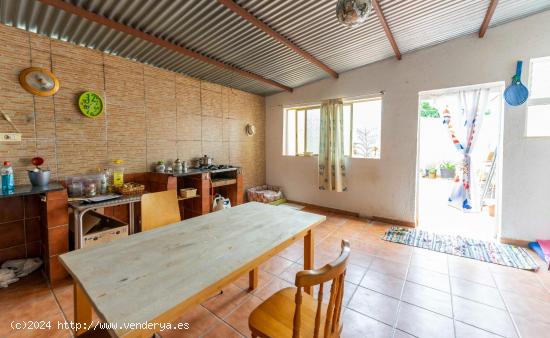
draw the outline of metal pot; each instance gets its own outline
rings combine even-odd
[[[32,171],[29,170],[28,173],[29,178],[32,185],[33,186],[47,186],[49,182],[50,178],[50,170]]]
[[[213,158],[211,158],[206,155],[205,155],[201,158],[200,163],[203,166],[208,166],[213,164]]]

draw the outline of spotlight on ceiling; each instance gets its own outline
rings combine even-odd
[[[372,0],[338,0],[336,7],[336,15],[339,21],[345,25],[351,27],[356,27],[364,23],[368,17],[372,10]]]

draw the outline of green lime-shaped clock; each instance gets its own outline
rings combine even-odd
[[[99,116],[103,113],[104,107],[104,102],[101,96],[94,92],[90,91],[86,91],[79,96],[78,103],[80,110],[82,114],[90,118],[95,118]]]

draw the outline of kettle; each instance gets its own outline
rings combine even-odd
[[[211,158],[206,155],[205,155],[201,158],[200,163],[203,166],[209,166],[213,164],[213,158]]]

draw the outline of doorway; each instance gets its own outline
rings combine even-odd
[[[493,83],[428,91],[419,93],[419,112],[416,205],[417,227],[426,230],[487,240],[495,239],[499,236],[500,196],[500,187],[503,101],[502,97],[504,82]]]

